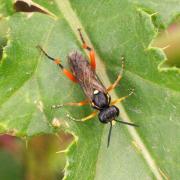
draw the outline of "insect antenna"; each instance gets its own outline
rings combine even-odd
[[[50,56],[43,50],[41,46],[37,45],[36,47],[40,49],[46,57],[53,61],[56,59]]]
[[[131,123],[123,121],[118,120],[114,120],[114,121],[124,124],[132,126],[139,127],[138,125]]]
[[[108,137],[107,149],[109,147],[111,135],[112,129],[112,121],[110,121],[110,127]]]
[[[61,63],[59,59],[56,59],[50,56],[45,52],[41,46],[37,45],[36,47],[40,49],[40,50],[46,57],[55,62],[55,64],[56,64],[62,69],[64,69],[64,68]],[[66,71],[67,70],[65,70],[65,71]],[[67,73],[68,73],[68,72],[67,71]],[[70,76],[71,76],[71,75],[70,74]],[[73,79],[73,81],[74,81],[74,80]]]

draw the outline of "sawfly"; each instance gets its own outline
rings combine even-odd
[[[117,99],[111,102],[111,97],[108,93],[111,91],[117,86],[122,77],[122,73],[124,69],[124,62],[125,58],[122,56],[121,60],[122,62],[122,70],[119,74],[115,82],[106,89],[103,84],[98,77],[96,73],[96,67],[95,54],[93,49],[87,45],[83,37],[80,29],[78,29],[81,40],[83,45],[81,46],[85,49],[89,51],[90,62],[80,53],[76,51],[69,53],[68,58],[69,65],[71,71],[67,70],[61,63],[61,60],[58,58],[54,58],[50,56],[43,50],[41,46],[38,46],[45,56],[51,60],[62,70],[66,77],[75,83],[78,83],[81,87],[86,97],[85,101],[77,102],[71,102],[59,105],[53,105],[52,108],[59,108],[65,106],[82,106],[88,104],[95,110],[91,114],[84,118],[78,120],[68,115],[72,120],[79,121],[86,121],[92,118],[98,114],[98,118],[100,122],[105,124],[109,123],[110,127],[108,135],[108,139],[107,146],[109,146],[112,128],[113,122],[114,121],[128,125],[138,126],[135,124],[115,119],[119,116],[120,110],[114,105],[122,101],[134,93],[132,91],[126,96]]]

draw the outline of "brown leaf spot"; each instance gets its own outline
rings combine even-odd
[[[37,12],[49,15],[55,17],[56,17],[56,15],[52,13],[45,8],[38,4],[33,2],[34,1],[28,0],[16,0],[14,3],[14,8],[16,12],[24,12],[28,13]]]

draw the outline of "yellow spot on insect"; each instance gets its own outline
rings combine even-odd
[[[98,90],[94,90],[94,94],[98,94],[100,92]]]
[[[116,121],[114,119],[112,122],[112,125],[115,125],[116,123]]]

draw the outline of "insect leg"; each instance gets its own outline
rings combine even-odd
[[[90,64],[91,62],[91,67],[95,70],[96,69],[96,65],[95,56],[94,50],[91,50],[93,49],[89,47],[86,43],[81,32],[81,30],[79,27],[78,29],[81,40],[83,44],[82,46],[83,48],[88,50],[89,52],[90,62],[91,60]]]
[[[111,102],[111,105],[113,105],[120,102],[124,100],[130,96],[134,93],[134,89],[132,89],[130,93],[126,96],[119,98]]]
[[[74,121],[83,122],[91,119],[97,115],[98,111],[95,111],[93,112],[89,115],[81,119],[76,119],[72,117],[68,114],[67,113],[67,117]]]
[[[67,78],[74,82],[78,82],[77,81],[75,77],[71,72],[64,68],[62,64],[61,65],[61,60],[59,59],[53,58],[46,53],[41,47],[42,46],[37,46],[43,53],[46,57],[53,61],[63,72],[66,76]]]
[[[125,66],[124,65],[124,61],[125,59],[123,55],[121,58],[122,66],[121,71],[118,76],[115,82],[107,88],[107,92],[108,92],[114,89],[118,84],[122,78],[122,76]]]
[[[89,100],[83,100],[85,101],[77,102],[71,102],[63,104],[55,105],[52,106],[53,109],[60,108],[64,106],[83,106],[89,103]]]

